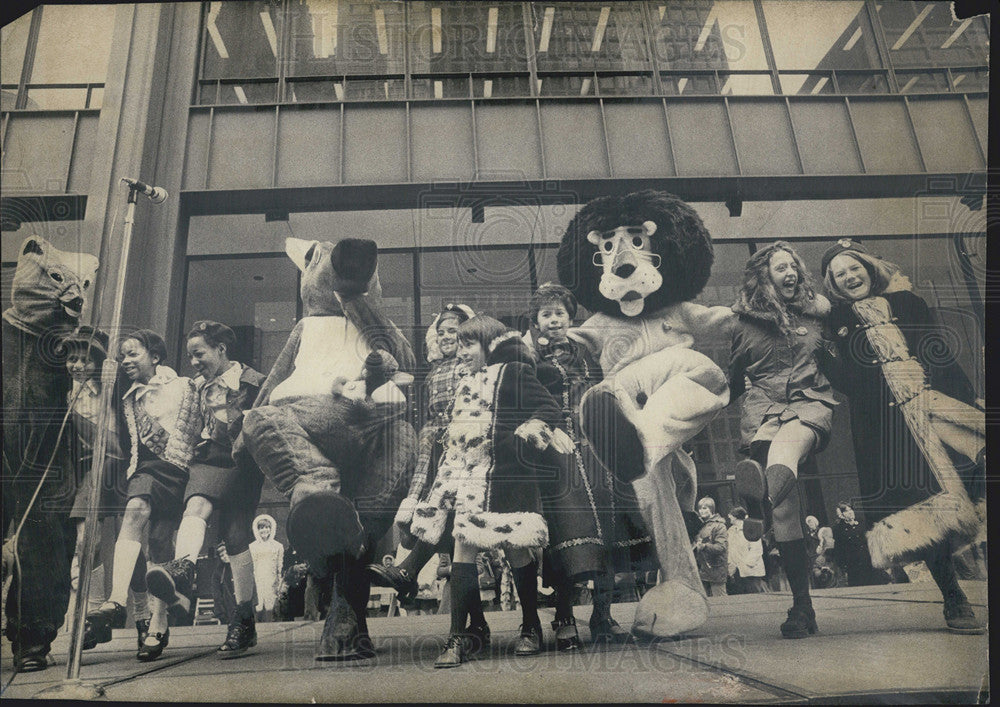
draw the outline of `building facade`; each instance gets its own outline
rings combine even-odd
[[[347,236],[372,237],[380,246],[380,279],[390,314],[420,351],[424,328],[444,302],[462,302],[514,324],[538,284],[556,280],[555,252],[560,236],[580,205],[595,196],[650,187],[671,191],[694,203],[715,238],[716,264],[701,302],[732,304],[746,258],[760,245],[781,237],[793,241],[812,269],[832,238],[853,237],[900,264],[946,324],[964,369],[983,390],[989,25],[988,18],[954,19],[948,2],[880,0],[682,0],[602,3],[329,0],[42,6],[2,27],[2,204],[4,300],[22,238],[37,232],[62,248],[101,254],[97,306],[107,322],[118,268],[127,266],[126,324],[163,331],[183,373],[182,336],[197,318],[228,322],[240,334],[240,358],[266,372],[300,313],[296,269],[283,253],[284,237],[331,240]],[[857,493],[846,406],[840,406],[831,443],[809,492],[814,514],[826,516],[838,500]],[[728,507],[726,480],[737,457],[738,412],[733,405],[690,445],[706,489]],[[171,194],[163,204],[139,203],[130,258],[122,260],[123,176],[158,185]],[[728,342],[707,342],[707,352],[724,365]]]

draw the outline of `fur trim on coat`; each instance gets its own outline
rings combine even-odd
[[[878,521],[867,534],[867,542],[873,565],[877,567],[886,568],[896,563],[904,563],[923,559],[924,553],[934,545],[946,543],[952,548],[957,549],[973,541],[979,533],[985,519],[985,499],[975,504],[951,494],[939,493]]]

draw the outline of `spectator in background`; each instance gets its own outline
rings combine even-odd
[[[273,539],[276,523],[271,515],[261,514],[255,519],[253,525],[254,533],[257,539],[249,547],[252,559],[257,596],[256,611],[258,615],[258,621],[270,621],[281,580],[281,572],[284,554],[284,545]]]
[[[697,502],[697,513],[703,524],[696,536],[692,547],[699,569],[700,576],[708,596],[726,596],[728,532],[725,523],[716,511],[714,499],[705,496]]]
[[[834,541],[834,552],[837,563],[846,574],[848,586],[861,586],[879,583],[874,576],[874,570],[868,548],[864,526],[857,521],[854,510],[849,503],[843,501],[837,504],[838,520],[832,530]]]
[[[225,541],[220,541],[217,547],[217,555],[218,559],[212,580],[213,607],[215,616],[224,624],[228,624],[235,612],[236,602],[233,581],[233,575],[229,556],[226,550]]]
[[[763,545],[760,540],[748,541],[743,534],[743,523],[747,516],[746,510],[738,505],[729,512],[730,527],[727,532],[728,546],[728,573],[733,580],[734,594],[755,593],[765,592],[765,567],[763,553]]]

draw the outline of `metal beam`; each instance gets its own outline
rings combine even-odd
[[[182,202],[191,215],[236,214],[262,213],[277,209],[293,212],[313,212],[426,208],[463,206],[470,208],[475,201],[489,207],[492,196],[508,205],[523,198],[525,205],[583,203],[598,196],[627,193],[643,189],[657,189],[671,192],[690,202],[723,202],[739,189],[743,201],[767,201],[869,198],[911,198],[915,196],[965,194],[968,190],[959,187],[969,182],[970,173],[825,175],[631,178],[563,180],[535,180],[520,182],[444,182],[409,184],[354,185],[247,190],[192,190],[181,192]]]

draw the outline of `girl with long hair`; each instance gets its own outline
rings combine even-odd
[[[793,605],[780,629],[784,638],[803,638],[818,630],[809,592],[810,566],[803,527],[803,497],[798,479],[800,468],[827,445],[835,402],[830,384],[819,369],[815,353],[821,345],[823,319],[830,309],[828,299],[816,293],[801,258],[787,241],[777,241],[753,254],[745,266],[741,290],[732,308],[739,318],[733,333],[730,378],[731,401],[747,392],[742,404],[741,450],[750,456],[736,465],[737,492],[745,499],[750,517],[743,522],[744,536],[749,540],[758,540],[770,524],[793,596]]]

